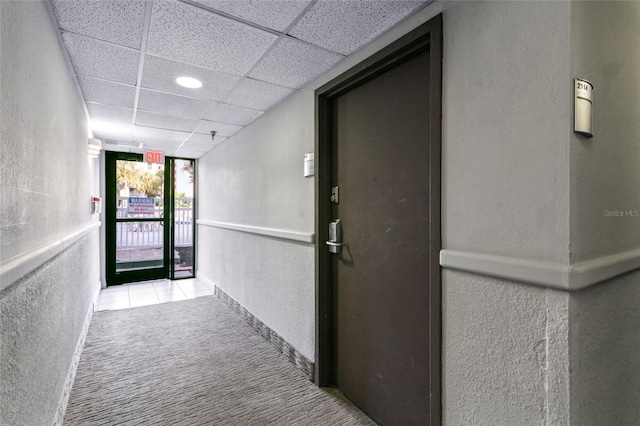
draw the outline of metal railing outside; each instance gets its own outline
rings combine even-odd
[[[163,247],[164,226],[161,221],[156,222],[116,222],[116,249],[129,248],[142,248]],[[175,198],[174,233],[174,243],[176,247],[184,247],[193,245],[193,198]],[[133,214],[128,211],[128,197],[117,196],[116,219],[130,219],[139,218],[143,219],[158,218],[163,218],[164,202],[163,198],[154,198],[154,204],[153,213],[139,214]]]

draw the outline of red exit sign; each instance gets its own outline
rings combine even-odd
[[[164,164],[164,156],[162,152],[149,151],[145,151],[145,162],[150,163],[157,163]]]

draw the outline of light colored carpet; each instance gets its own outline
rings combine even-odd
[[[115,311],[96,312],[93,316],[65,415],[65,425],[374,425],[372,421],[333,391],[318,388],[230,309],[214,296],[204,296],[196,299]]]

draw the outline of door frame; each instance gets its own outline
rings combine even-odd
[[[168,278],[171,280],[192,279],[196,277],[196,233],[197,229],[196,225],[197,199],[197,163],[196,159],[180,157],[165,157],[165,168],[169,170],[169,180],[165,182],[165,186],[169,192],[169,219],[170,263],[168,270]],[[171,174],[175,172],[175,164],[176,160],[191,161],[193,164],[193,189],[192,212],[192,277],[176,277],[174,258],[175,240],[174,215],[175,217],[175,182]]]
[[[332,368],[332,318],[331,259],[325,244],[328,223],[331,219],[332,141],[332,100],[342,94],[372,79],[401,62],[428,48],[430,57],[430,116],[425,118],[430,122],[429,185],[429,213],[430,233],[429,248],[430,278],[430,313],[429,336],[431,361],[429,369],[430,395],[430,425],[441,424],[441,269],[439,263],[439,254],[441,246],[441,145],[442,107],[442,15],[440,14],[324,85],[315,91],[315,150],[316,154],[315,197],[315,241],[316,263],[315,314],[316,324],[315,383],[319,386],[331,386]]]
[[[106,260],[105,265],[106,269],[105,274],[108,287],[130,282],[167,278],[169,274],[169,263],[171,255],[169,240],[170,235],[169,216],[169,204],[170,198],[165,184],[164,195],[163,220],[140,219],[140,221],[153,222],[163,222],[163,266],[147,270],[132,271],[116,273],[116,250],[115,246],[117,227],[116,213],[117,209],[116,201],[117,193],[115,186],[111,184],[116,182],[116,161],[120,160],[140,162],[144,162],[143,154],[106,151],[105,156],[105,223],[106,234],[105,243]],[[164,173],[164,182],[168,182],[169,172],[165,162]]]
[[[116,161],[121,160],[129,161],[144,162],[143,154],[109,151],[105,151],[105,158],[105,254],[105,274],[107,286],[119,285],[124,283],[166,278],[171,280],[190,279],[196,277],[196,234],[197,228],[195,224],[197,213],[197,159],[178,157],[165,157],[164,168],[164,178],[163,239],[163,266],[147,270],[133,271],[121,273],[116,273],[116,253],[114,249],[116,237],[116,202],[117,192],[114,185],[108,184],[116,181]],[[192,256],[193,268],[191,277],[176,277],[174,259],[175,232],[174,225],[175,199],[174,201],[175,183],[173,177],[176,160],[185,160],[192,161],[194,169],[193,184],[192,219]],[[148,222],[160,222],[160,220],[144,219],[137,219],[137,221]]]

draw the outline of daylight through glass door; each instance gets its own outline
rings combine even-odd
[[[194,160],[182,159],[171,159],[172,174],[173,178],[172,187],[173,219],[172,245],[173,249],[173,261],[171,265],[172,278],[188,278],[194,276],[194,195],[195,184],[194,183]]]
[[[116,160],[116,167],[116,236],[116,274],[154,269],[160,269],[164,267],[165,242],[164,233],[164,164],[153,164],[136,161]]]

